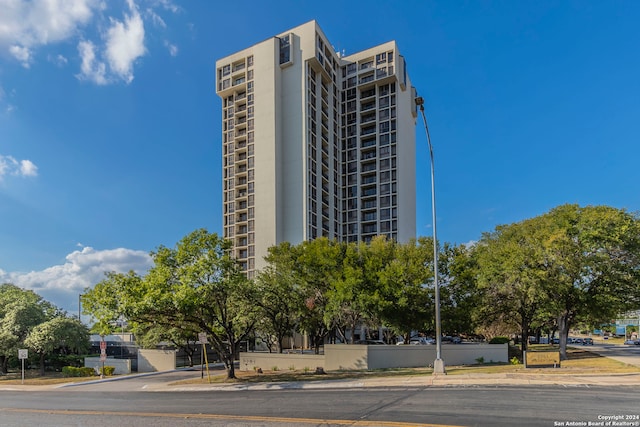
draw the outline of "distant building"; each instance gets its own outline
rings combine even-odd
[[[415,108],[416,93],[407,74],[405,60],[393,41],[350,55],[343,55],[336,51],[315,21],[311,21],[216,61],[217,93],[222,101],[223,207],[224,237],[233,241],[235,255],[251,278],[264,264],[263,258],[269,247],[284,241],[296,244],[322,236],[343,241],[368,241],[376,235],[385,235],[394,240],[404,242],[415,236],[416,189]]]

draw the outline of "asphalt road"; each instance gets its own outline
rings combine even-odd
[[[619,345],[598,344],[591,346],[584,346],[584,349],[595,352],[603,356],[611,358],[631,365],[640,366],[640,346],[636,345]]]
[[[620,416],[629,418],[630,425],[640,426],[637,391],[634,387],[494,386],[454,386],[450,387],[405,387],[309,390],[225,391],[213,390],[193,392],[103,391],[88,391],[73,387],[60,392],[0,391],[0,426],[153,426],[157,427],[182,425],[237,426],[337,426],[341,425],[364,426],[554,426],[603,421],[605,416]]]

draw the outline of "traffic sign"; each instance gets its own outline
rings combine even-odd
[[[100,361],[102,362],[106,361],[107,357],[106,353],[101,353],[100,357]]]
[[[199,333],[198,334],[198,340],[200,344],[208,344],[208,341],[206,332],[201,332]]]
[[[100,341],[100,349],[102,350],[106,350],[107,345],[106,341]]]
[[[20,360],[23,360],[28,358],[28,349],[19,349],[18,352],[18,356]]]

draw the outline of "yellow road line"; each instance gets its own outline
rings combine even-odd
[[[451,425],[424,423],[413,423],[390,421],[346,420],[304,418],[274,417],[232,415],[206,414],[164,413],[117,411],[71,410],[53,410],[10,408],[1,408],[0,413],[5,412],[28,413],[37,413],[57,415],[94,415],[117,416],[146,417],[176,418],[187,419],[203,419],[247,421],[301,424],[312,424],[316,425],[320,423],[324,424],[358,426],[401,427],[463,427]]]

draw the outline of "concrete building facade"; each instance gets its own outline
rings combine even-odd
[[[342,241],[367,241],[379,234],[403,242],[415,237],[415,146],[416,94],[407,75],[405,61],[393,41],[351,55],[337,54],[315,20],[304,24],[216,61],[216,91],[222,101],[223,187],[223,236],[233,241],[235,254],[250,278],[263,267],[268,248],[285,240],[295,244],[322,236]]]

